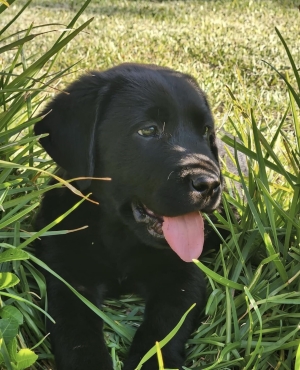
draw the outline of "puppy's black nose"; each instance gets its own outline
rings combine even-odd
[[[211,196],[219,190],[220,186],[220,180],[214,177],[200,176],[196,176],[198,177],[192,177],[191,182],[193,189],[197,191],[199,193],[204,197]]]

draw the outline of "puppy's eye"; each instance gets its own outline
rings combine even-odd
[[[153,137],[158,135],[158,128],[155,126],[151,126],[138,130],[138,134],[144,137]]]

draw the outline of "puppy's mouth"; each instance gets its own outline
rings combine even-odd
[[[136,202],[132,202],[132,208],[133,214],[136,222],[141,223],[145,223],[149,234],[156,238],[165,239],[173,251],[185,262],[192,262],[193,259],[198,259],[202,252],[204,241],[204,222],[200,212],[193,212],[173,217],[161,216],[156,214],[143,204]]]
[[[148,232],[153,236],[157,238],[164,238],[164,236],[162,228],[163,221],[163,217],[157,215],[152,211],[142,204],[141,203],[133,202],[132,205],[133,214],[136,221],[137,222],[142,222],[146,224]]]

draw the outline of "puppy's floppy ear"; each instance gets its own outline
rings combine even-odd
[[[41,144],[57,164],[64,169],[73,177],[89,177],[93,176],[94,168],[95,130],[101,114],[102,117],[101,107],[108,87],[101,73],[97,72],[84,76],[72,84],[63,92],[54,98],[43,112],[44,118],[35,125],[35,135],[50,133],[47,137],[40,139]],[[87,188],[90,184],[91,180],[80,180],[78,184],[81,190]]]

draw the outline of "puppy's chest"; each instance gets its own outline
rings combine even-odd
[[[111,225],[98,222],[97,226],[95,223],[89,226],[88,236],[84,241],[88,241],[90,254],[94,259],[93,264],[97,273],[105,283],[106,287],[107,297],[117,297],[122,294],[139,293],[139,282],[143,281],[155,271],[157,267],[157,251],[141,242],[130,230],[119,224],[113,224]]]

